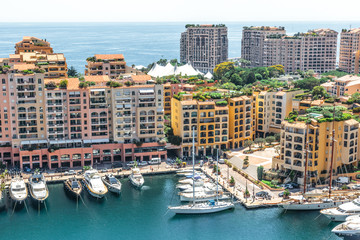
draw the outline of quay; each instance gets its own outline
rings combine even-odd
[[[255,192],[264,191],[268,191],[266,190],[260,189],[256,186],[255,186],[249,181],[248,191],[251,193],[252,197],[245,197],[244,192],[245,194],[245,188],[242,183],[248,181],[242,176],[236,172],[231,169],[226,169],[227,167],[226,165],[224,166],[219,165],[220,170],[222,175],[219,175],[219,182],[218,180],[219,185],[223,187],[223,189],[230,193],[235,199],[248,209],[275,207],[282,201],[282,198],[276,196],[279,191],[271,192],[273,197],[269,200],[264,199],[255,197],[254,194]],[[205,166],[201,168],[202,172],[214,181],[216,182],[216,174],[212,172],[212,168],[207,167],[209,166]],[[225,177],[227,171],[230,176],[234,177],[235,180],[238,184],[231,186]],[[257,189],[253,191],[253,187]]]

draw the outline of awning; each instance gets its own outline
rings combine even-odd
[[[105,91],[105,89],[100,89],[96,88],[98,89],[90,89],[91,92],[101,91]]]
[[[84,143],[104,143],[102,142],[107,143],[109,142],[109,139],[93,139],[91,140],[83,140]]]
[[[152,89],[142,89],[138,91],[141,93],[154,93],[154,90]]]

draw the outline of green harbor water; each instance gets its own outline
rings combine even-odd
[[[337,224],[332,223],[323,216],[319,216],[319,212],[284,212],[277,208],[247,210],[239,204],[234,210],[215,214],[194,216],[177,216],[167,211],[168,204],[175,205],[180,203],[179,199],[174,190],[177,182],[177,177],[173,175],[162,175],[145,177],[145,186],[140,190],[134,189],[126,179],[122,179],[122,194],[118,196],[109,192],[105,199],[97,200],[91,197],[87,192],[83,192],[82,199],[77,203],[75,199],[70,198],[65,192],[62,184],[49,184],[50,195],[46,202],[47,208],[43,207],[38,211],[37,205],[33,205],[29,198],[27,202],[28,212],[25,207],[13,210],[8,201],[7,208],[0,212],[0,224],[1,228],[0,239],[22,240],[27,239],[45,240],[52,239],[138,239],[177,239],[181,240],[188,239],[268,239],[325,239],[339,239],[329,231]]]

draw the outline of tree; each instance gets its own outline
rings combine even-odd
[[[260,182],[263,178],[263,172],[264,168],[261,164],[259,167],[258,165],[257,172],[257,177]]]
[[[216,66],[214,70],[215,75],[220,79],[224,76],[227,72],[234,71],[234,63],[232,62],[223,62],[223,63],[216,65]]]
[[[275,143],[275,139],[276,140],[274,136],[269,136],[265,138],[265,140],[270,146],[274,141]]]
[[[326,89],[324,87],[320,86],[315,86],[312,91],[312,95],[314,99],[317,99],[322,98],[328,95]]]
[[[265,139],[263,138],[256,138],[254,141],[254,143],[261,147],[262,148],[265,143]]]
[[[315,87],[320,85],[320,80],[316,78],[312,77],[311,77],[296,81],[295,80],[294,84],[296,88],[306,89],[311,90]]]
[[[248,166],[249,164],[249,158],[250,157],[246,156],[243,161],[243,166]]]
[[[249,151],[251,151],[251,148],[254,143],[254,141],[250,140],[245,140],[244,144],[245,148],[248,147],[249,147]]]
[[[277,133],[273,136],[275,137],[275,141],[279,142],[281,138],[281,137],[280,133]]]
[[[74,77],[78,76],[78,73],[76,69],[72,66],[68,69],[68,76],[70,77]]]
[[[64,79],[60,81],[59,87],[62,88],[67,88],[68,84],[68,80]]]

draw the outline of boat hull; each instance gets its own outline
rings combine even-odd
[[[219,205],[211,206],[204,208],[205,207],[200,207],[189,205],[185,206],[173,207],[169,207],[169,209],[170,211],[175,213],[176,214],[191,214],[195,215],[202,214],[207,214],[219,212],[234,208],[234,205],[232,204],[228,204],[224,205]]]
[[[308,203],[304,204],[294,203],[290,203],[278,204],[278,207],[286,210],[295,211],[309,211],[320,210],[328,208],[336,207],[342,204],[348,202],[346,201],[341,201],[337,202],[333,202],[317,203]]]
[[[353,214],[349,213],[341,214],[335,214],[327,213],[325,208],[325,210],[320,212],[322,213],[322,215],[326,216],[328,218],[332,221],[337,222],[345,222],[347,217],[354,215],[355,215],[355,213]]]
[[[138,188],[142,188],[142,187],[144,183],[144,181],[138,181],[134,180],[131,176],[129,178],[130,182],[134,187]]]
[[[99,193],[94,191],[90,186],[88,186],[86,182],[82,182],[84,183],[85,190],[86,189],[90,195],[96,198],[100,199],[104,197],[107,191],[103,193]]]
[[[195,202],[202,202],[206,201],[213,200],[217,197],[216,196],[215,194],[212,195],[196,196],[194,200],[192,196],[188,196],[180,195],[180,200],[184,202],[190,202],[195,200]],[[222,195],[217,198],[220,200],[226,200],[230,198],[230,196],[226,195]],[[192,195],[191,193],[190,195]]]
[[[67,193],[71,196],[76,198],[79,197],[82,191],[82,187],[81,186],[83,185],[79,184],[80,188],[78,191],[75,191],[72,189],[71,188],[67,182],[68,181],[64,181],[64,188]]]
[[[39,197],[35,195],[33,191],[31,186],[29,186],[29,190],[31,198],[34,202],[40,203],[44,203],[45,202],[49,195],[49,192],[46,186],[46,196],[44,197]]]
[[[120,186],[118,187],[116,187],[110,184],[106,181],[104,180],[104,176],[102,179],[103,182],[110,192],[118,194],[122,193],[121,192],[121,185],[119,182]]]

